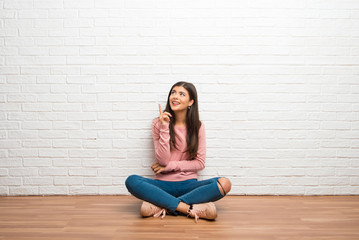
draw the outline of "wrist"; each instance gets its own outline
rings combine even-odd
[[[175,165],[174,167],[175,162],[174,161],[170,161],[170,163],[169,161],[165,167],[165,171],[170,172],[175,170]]]
[[[167,129],[169,126],[169,122],[161,122],[161,128],[163,128]]]

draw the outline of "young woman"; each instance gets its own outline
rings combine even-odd
[[[166,108],[163,112],[159,104],[159,117],[155,119],[152,124],[152,129],[156,161],[152,166],[155,176],[154,180],[135,175],[129,176],[126,180],[126,186],[129,192],[136,197],[144,201],[141,207],[140,213],[144,217],[152,216],[156,217],[160,216],[165,217],[166,212],[175,215],[182,213],[195,218],[196,223],[198,218],[213,219],[217,218],[216,208],[213,202],[222,198],[231,190],[231,183],[227,178],[221,177],[217,177],[206,180],[197,181],[197,172],[205,168],[206,149],[205,128],[203,123],[199,119],[197,91],[193,84],[186,82],[178,82],[172,86],[168,96]]]

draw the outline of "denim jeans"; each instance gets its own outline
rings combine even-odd
[[[217,181],[220,177],[217,177],[205,180],[199,181],[197,179],[193,179],[182,181],[169,181],[155,180],[136,175],[132,175],[127,178],[125,183],[128,190],[132,195],[140,199],[151,203],[155,205],[166,209],[176,215],[176,209],[180,201],[181,201],[187,204],[196,204],[216,201],[224,197],[218,188]]]

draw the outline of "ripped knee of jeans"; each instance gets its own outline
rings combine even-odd
[[[224,195],[222,196],[226,196],[231,189],[231,183],[229,179],[225,178],[221,178],[217,179],[217,182],[222,191],[219,191]],[[223,190],[223,194],[222,192]]]

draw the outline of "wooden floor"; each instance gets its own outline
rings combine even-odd
[[[270,239],[359,239],[359,196],[324,196],[310,197],[288,196],[228,196],[216,203],[218,213],[218,217],[214,222],[200,219],[196,225],[193,219],[182,216],[168,216],[164,219],[156,218],[143,218],[139,216],[140,201],[131,196],[56,196],[44,197],[39,196],[35,197],[0,197],[0,239],[30,240],[59,239],[171,239]]]

